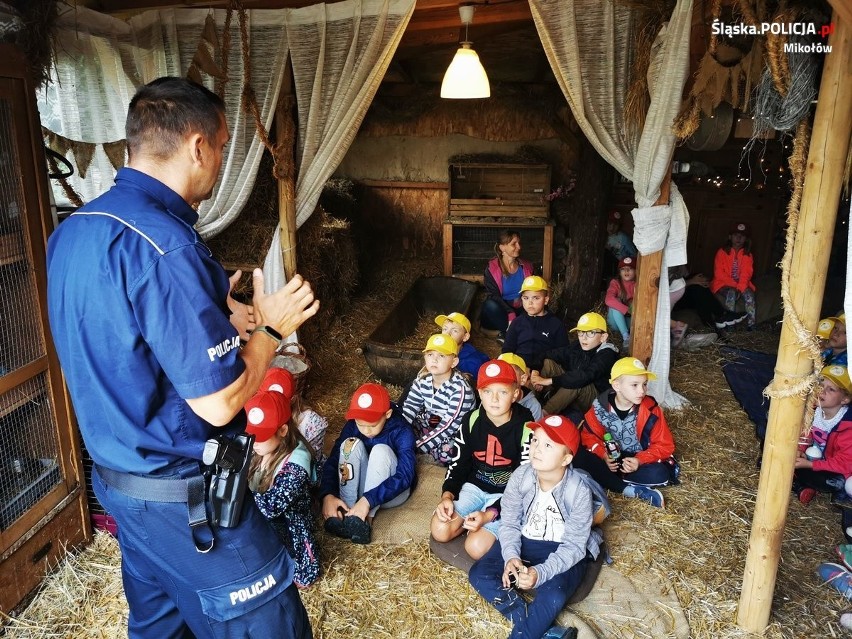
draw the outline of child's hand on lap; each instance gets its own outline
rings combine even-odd
[[[490,521],[488,514],[483,511],[476,511],[467,515],[463,524],[462,527],[470,532],[474,532],[478,530],[483,526]]]

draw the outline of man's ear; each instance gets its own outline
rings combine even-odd
[[[188,137],[187,142],[190,149],[191,159],[194,164],[201,163],[204,161],[203,147],[204,141],[204,136],[199,133],[193,133]]]
[[[453,369],[457,368],[459,363],[459,359],[458,356],[454,356],[452,367]]]
[[[389,408],[387,412],[385,413],[385,417],[389,419],[392,416],[393,412],[393,408]]]
[[[569,451],[564,457],[562,461],[561,465],[567,467],[572,461],[574,457],[574,455]]]
[[[471,337],[470,332],[465,332],[463,339],[463,343],[468,341],[470,338]]]
[[[601,343],[604,343],[608,341],[608,334],[607,332],[603,332],[601,336],[602,340]]]

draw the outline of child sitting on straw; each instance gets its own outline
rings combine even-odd
[[[507,330],[502,352],[509,352],[517,354],[527,362],[536,361],[544,351],[568,345],[567,331],[561,319],[549,312],[547,305],[550,299],[549,292],[549,284],[540,276],[529,276],[524,279],[521,288],[521,300],[524,312],[516,317]]]
[[[443,485],[441,500],[434,512],[430,525],[432,537],[438,542],[448,542],[467,532],[464,549],[473,560],[482,557],[494,543],[499,527],[499,502],[512,471],[528,459],[528,447],[529,432],[525,425],[533,419],[527,408],[516,403],[519,393],[515,370],[507,361],[490,360],[479,369],[476,385],[483,405],[467,415],[455,438],[456,452]]]
[[[610,381],[613,389],[600,394],[587,412],[580,427],[583,446],[574,459],[574,466],[588,471],[593,478],[606,489],[645,501],[658,508],[664,508],[663,494],[654,487],[677,483],[678,466],[674,458],[675,444],[661,408],[653,397],[647,394],[648,379],[656,379],[656,375],[646,369],[640,360],[629,357],[618,359],[612,369]],[[611,452],[606,449],[610,438],[613,443]]]
[[[603,538],[601,529],[593,526],[593,514],[596,508],[591,479],[581,471],[572,470],[571,462],[580,445],[580,437],[576,425],[563,416],[551,415],[531,424],[530,462],[514,470],[501,499],[501,523],[497,543],[470,569],[469,580],[473,588],[513,624],[510,639],[533,638],[555,639],[567,636],[568,629],[552,625],[557,616],[579,585],[586,571],[588,560],[598,556]],[[535,598],[528,605],[516,591],[535,591]],[[598,496],[604,493],[596,486]],[[608,508],[604,495],[602,505]]]
[[[814,413],[814,419],[807,442],[801,445],[795,463],[793,490],[798,496],[799,501],[806,505],[820,492],[843,496],[846,479],[852,476],[852,420],[849,416],[848,409],[852,396],[852,382],[846,367],[834,364],[824,367],[821,371],[820,389],[817,397],[818,405]]]
[[[425,366],[412,384],[402,406],[403,417],[412,425],[415,433],[417,451],[430,455],[435,462],[446,466],[450,461],[454,450],[453,439],[465,414],[473,408],[475,398],[467,379],[456,368],[458,361],[458,345],[454,338],[443,334],[433,334],[428,340],[424,351]]]
[[[310,489],[317,479],[311,449],[291,420],[290,397],[284,392],[285,388],[292,390],[292,377],[283,369],[273,368],[268,370],[261,387],[245,406],[247,417],[246,432],[255,436],[254,453],[249,470],[249,486],[259,509],[270,522],[284,543],[295,564],[294,581],[298,587],[305,588],[315,582],[320,573],[319,552],[314,528]]]
[[[567,346],[545,352],[539,370],[532,370],[531,381],[535,389],[550,393],[542,409],[547,414],[557,414],[570,407],[582,414],[586,412],[599,394],[609,388],[609,374],[618,356],[618,348],[608,342],[607,322],[599,313],[590,312],[582,315],[571,332],[576,332],[578,339]]]
[[[370,544],[372,533],[371,521],[379,509],[399,506],[409,498],[415,477],[415,458],[414,437],[409,425],[392,404],[387,390],[379,384],[367,383],[358,388],[353,395],[346,416],[347,421],[334,445],[323,473],[320,493],[325,531],[360,544]]]

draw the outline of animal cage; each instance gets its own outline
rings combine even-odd
[[[508,218],[501,218],[497,220],[485,218],[448,218],[443,224],[444,274],[481,281],[488,261],[495,256],[494,246],[501,230],[505,229],[519,233],[522,247],[522,257],[536,264],[542,264],[542,276],[549,282],[552,270],[553,222],[549,220]]]
[[[25,71],[29,67],[20,52],[7,45],[0,45],[0,194],[0,318],[0,611],[7,614],[38,584],[49,565],[54,565],[69,548],[91,538],[86,508],[78,442],[57,359],[49,337],[46,303],[46,234],[53,225],[34,91]]]

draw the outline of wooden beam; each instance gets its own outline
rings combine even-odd
[[[275,115],[276,131],[276,142],[280,146],[278,172],[278,201],[281,249],[285,273],[288,282],[297,272],[296,236],[297,232],[295,198],[295,177],[296,101],[294,91],[291,59],[288,57],[283,74],[283,80]]]
[[[844,170],[852,127],[852,22],[834,14],[835,33],[828,38],[832,49],[825,59],[806,168],[795,245],[793,249],[789,287],[792,304],[806,327],[815,330],[819,317]],[[751,633],[763,633],[769,621],[796,455],[796,446],[804,414],[804,397],[796,396],[771,399],[762,464],[736,623]],[[812,361],[798,346],[791,321],[783,321],[773,384],[779,390],[790,389],[812,371]]]
[[[849,0],[829,0],[829,4],[832,6],[834,13],[834,23],[839,19],[847,24],[852,24],[852,4],[849,3]]]
[[[633,302],[634,307],[631,328],[631,354],[646,365],[650,360],[653,348],[653,337],[657,314],[657,306],[662,264],[662,251],[658,251],[645,255],[640,255],[638,261],[636,292]],[[669,204],[671,184],[671,171],[664,178],[660,188],[660,195],[654,206]]]

